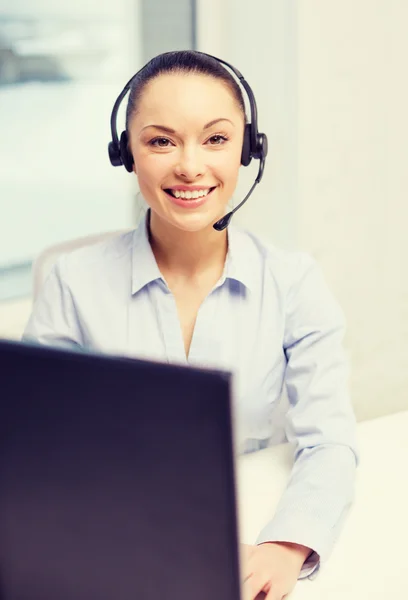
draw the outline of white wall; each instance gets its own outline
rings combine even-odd
[[[359,420],[408,407],[408,278],[405,263],[408,258],[408,237],[405,232],[408,215],[407,124],[408,90],[406,73],[408,4],[402,0],[306,0],[259,0],[251,11],[244,0],[228,1],[220,12],[215,5],[207,10],[218,22],[215,28],[200,26],[200,50],[211,51],[213,47],[242,71],[254,89],[259,106],[260,124],[269,134],[272,149],[264,182],[240,218],[255,231],[286,247],[299,247],[313,254],[322,266],[329,284],[345,310],[349,327],[346,341],[353,363],[352,394]],[[213,1],[201,0],[201,12],[206,11]],[[214,32],[218,32],[217,42],[210,42]]]
[[[322,266],[348,317],[349,329],[347,341],[353,364],[353,393],[359,417],[408,407],[408,292],[406,262],[408,255],[406,228],[408,213],[407,141],[408,137],[407,117],[408,97],[407,75],[408,37],[405,30],[408,19],[408,3],[395,0],[344,0],[340,3],[326,0],[299,2],[298,25],[298,233],[300,245],[314,254]]]

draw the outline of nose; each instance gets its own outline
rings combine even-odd
[[[182,178],[191,181],[201,177],[205,170],[200,151],[198,148],[190,147],[184,147],[179,154],[179,159],[175,169],[177,175]]]

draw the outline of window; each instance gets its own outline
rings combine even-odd
[[[119,0],[115,3],[103,0],[62,0],[57,4],[52,0],[0,0],[0,305],[0,337],[7,336],[13,307],[20,306],[12,337],[20,334],[31,306],[32,270],[33,259],[46,248],[63,241],[104,231],[133,227],[137,214],[134,200],[138,181],[121,169],[113,169],[109,163],[107,145],[110,139],[109,118],[114,101],[130,75],[154,55],[169,50],[195,47],[195,0]],[[118,131],[124,126],[124,109],[118,116]]]
[[[108,164],[109,117],[114,100],[131,73],[156,54],[172,49],[193,48],[195,44],[195,0],[179,0],[170,3],[166,0],[119,0],[114,4],[106,0],[64,0],[57,5],[51,0],[0,0],[0,149],[1,161],[0,184],[1,211],[0,228],[0,301],[30,293],[32,260],[43,249],[61,241],[106,230],[130,227],[134,221],[131,179]]]
[[[171,3],[167,0],[142,0],[142,32],[143,64],[156,55],[171,50],[195,49],[196,45],[196,0],[173,0]]]
[[[128,181],[109,166],[107,150],[110,111],[119,89],[138,63],[131,49],[131,34],[136,25],[129,20],[127,0],[120,0],[114,5],[107,0],[97,2],[64,0],[56,6],[51,0],[0,0],[0,149],[1,161],[0,184],[1,211],[0,228],[0,300],[30,293],[32,260],[43,249],[60,241],[109,229],[128,227],[132,222],[131,203]]]

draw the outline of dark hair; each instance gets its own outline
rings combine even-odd
[[[214,58],[197,51],[189,50],[184,51],[177,51],[167,52],[159,55],[150,60],[136,75],[133,80],[131,85],[126,114],[126,130],[129,130],[129,125],[131,118],[136,111],[138,102],[146,85],[153,79],[164,73],[184,73],[203,74],[218,79],[227,85],[245,116],[245,105],[241,89],[234,77]]]

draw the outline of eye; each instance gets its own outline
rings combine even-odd
[[[166,148],[170,146],[172,142],[168,139],[164,137],[158,137],[153,139],[149,142],[149,145],[161,148]]]
[[[220,134],[215,134],[217,135],[213,135],[207,142],[208,143],[211,145],[220,145],[225,143],[229,139],[225,136]]]

